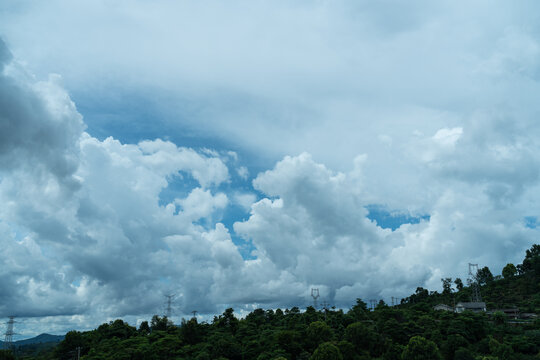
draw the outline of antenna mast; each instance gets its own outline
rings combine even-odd
[[[319,294],[319,289],[317,288],[312,288],[311,291],[311,295],[313,299],[314,303],[314,307],[316,311],[318,306],[317,303],[317,299],[318,299],[320,295]]]

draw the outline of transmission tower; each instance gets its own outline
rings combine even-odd
[[[5,333],[4,332],[5,338],[4,343],[3,345],[5,350],[9,350],[12,348],[13,342],[13,335],[15,334],[13,329],[15,321],[14,318],[16,317],[12,316],[9,316],[9,319],[7,323],[7,329]]]
[[[324,310],[325,320],[326,322],[327,320],[327,318],[328,308],[330,304],[325,300],[326,301],[323,301],[321,305],[323,310]]]
[[[471,287],[471,301],[474,302],[480,302],[482,301],[480,293],[480,291],[477,279],[478,268],[478,264],[474,264],[470,263],[467,265],[469,265],[468,282]]]
[[[330,305],[326,300],[321,303],[322,309],[327,310],[328,310],[328,309]]]
[[[319,294],[319,289],[317,288],[312,288],[311,291],[311,295],[313,299],[314,303],[314,307],[316,310],[318,306],[317,303],[317,299],[318,299],[320,295]]]
[[[175,295],[176,294],[169,294],[164,296],[167,298],[167,303],[166,314],[165,316],[170,320],[172,312],[172,302]]]

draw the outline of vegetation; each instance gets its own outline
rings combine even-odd
[[[164,317],[154,316],[149,323],[144,321],[138,329],[120,320],[113,321],[88,332],[70,331],[56,348],[36,354],[18,357],[29,359],[73,359],[80,348],[81,359],[195,359],[268,360],[272,359],[353,360],[367,359],[400,360],[442,359],[447,360],[540,359],[540,320],[516,320],[499,311],[493,314],[466,312],[433,311],[433,305],[441,303],[451,305],[460,301],[468,301],[472,290],[459,279],[443,278],[443,292],[431,292],[420,287],[399,305],[391,307],[381,302],[371,312],[360,298],[348,311],[333,309],[318,311],[310,306],[302,313],[298,308],[269,310],[256,309],[243,319],[236,318],[232,309],[228,309],[209,323],[199,323],[196,318],[185,320],[177,327]],[[519,307],[521,312],[540,313],[540,245],[534,245],[526,254],[522,265],[507,264],[502,271],[503,276],[494,276],[487,267],[479,270],[478,278],[482,284],[481,292],[488,305],[488,309]],[[0,359],[10,359],[9,354],[1,353]]]

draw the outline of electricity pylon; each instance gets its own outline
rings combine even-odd
[[[14,321],[15,316],[9,316],[9,319],[7,323],[7,329],[5,333],[4,332],[5,338],[3,346],[5,350],[9,350],[12,348],[13,342],[13,335],[15,334],[13,329],[14,327],[15,319]]]
[[[314,301],[314,306],[315,310],[316,310],[318,306],[317,303],[317,299],[318,299],[320,295],[319,294],[319,289],[317,288],[312,288],[311,291],[311,295]]]

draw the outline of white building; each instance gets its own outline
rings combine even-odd
[[[453,312],[454,310],[454,308],[445,304],[439,304],[435,306],[434,305],[434,310],[438,310],[445,311]]]
[[[486,312],[486,306],[485,302],[459,302],[456,306],[455,312],[460,313],[465,312],[463,311],[482,312]]]

